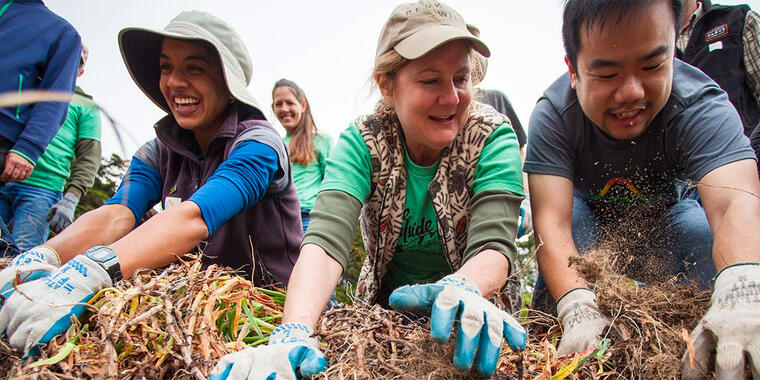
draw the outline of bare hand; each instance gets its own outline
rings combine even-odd
[[[26,180],[32,172],[34,165],[22,156],[13,152],[9,152],[6,157],[5,166],[1,176],[0,174],[0,181],[9,183],[14,182],[18,182]]]

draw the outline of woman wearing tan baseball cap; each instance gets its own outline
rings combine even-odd
[[[357,298],[364,302],[429,315],[433,339],[446,343],[457,320],[454,365],[464,371],[475,365],[480,375],[494,374],[503,338],[513,350],[525,349],[526,332],[509,313],[519,309],[519,287],[506,280],[515,269],[517,218],[523,191],[518,142],[507,118],[487,106],[472,101],[472,54],[490,55],[488,47],[468,30],[463,18],[453,9],[435,0],[398,5],[386,23],[378,41],[373,78],[383,96],[374,113],[357,118],[341,135],[327,163],[326,175],[311,215],[311,223],[301,245],[301,253],[290,279],[283,322],[273,333],[267,346],[251,347],[221,359],[210,378],[294,378],[322,372],[328,367],[317,341],[310,335],[348,260],[356,221],[360,221],[367,255],[357,285]]]

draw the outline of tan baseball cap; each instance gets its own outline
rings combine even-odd
[[[376,54],[376,60],[383,54],[393,49],[404,58],[412,60],[420,57],[448,42],[461,39],[469,40],[477,52],[486,57],[490,56],[490,51],[484,42],[470,32],[462,16],[452,8],[440,2],[433,0],[422,0],[417,2],[402,4],[396,7],[385,24],[379,37]]]

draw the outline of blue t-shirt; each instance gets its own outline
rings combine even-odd
[[[614,217],[625,210],[632,204],[668,207],[678,201],[681,191],[690,180],[698,181],[709,172],[723,165],[740,160],[754,158],[738,114],[729,101],[726,93],[702,72],[676,59],[674,66],[674,77],[672,91],[667,103],[646,129],[638,137],[628,140],[616,140],[607,135],[584,114],[567,75],[563,75],[548,88],[538,102],[531,116],[527,151],[524,172],[562,176],[573,181],[575,196],[586,200],[597,216]]]

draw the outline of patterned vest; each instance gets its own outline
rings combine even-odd
[[[360,220],[361,231],[367,256],[362,267],[357,285],[357,298],[370,304],[374,303],[379,291],[382,279],[394,254],[401,231],[406,198],[406,171],[402,129],[396,114],[391,110],[384,110],[358,118],[355,122],[370,153],[372,165],[371,193],[362,210]],[[471,202],[473,195],[471,188],[480,154],[488,138],[497,127],[510,121],[491,107],[474,101],[464,127],[451,144],[442,151],[439,166],[428,190],[437,218],[437,227],[444,255],[453,273],[463,265],[469,227]],[[519,297],[514,300],[500,300],[500,306],[509,310],[520,306]],[[503,295],[519,296],[519,282],[509,281],[509,292],[502,291]]]

